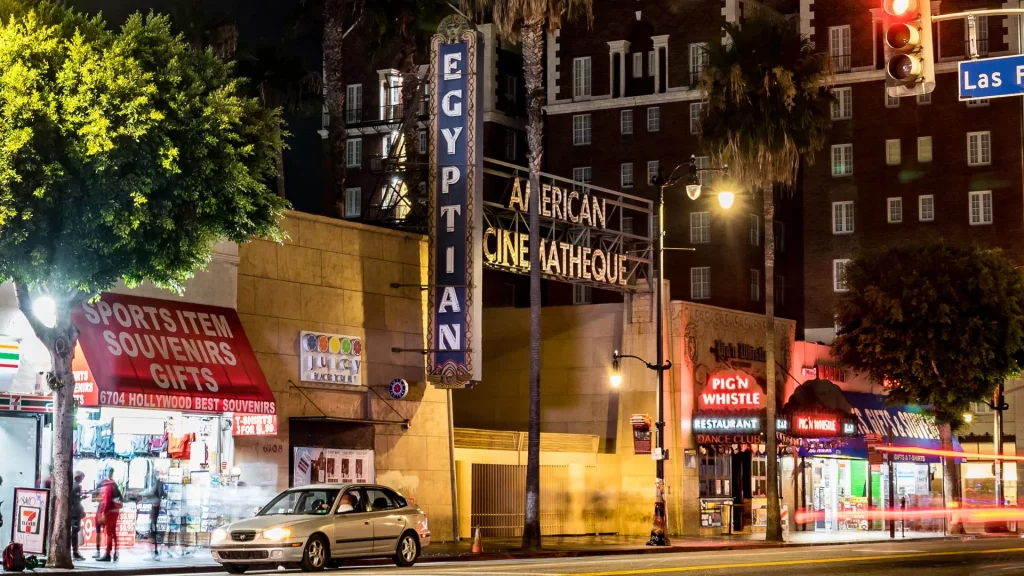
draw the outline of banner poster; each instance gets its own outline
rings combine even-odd
[[[22,544],[25,553],[42,555],[46,553],[48,503],[49,499],[49,490],[43,489],[15,488],[14,518],[12,524],[12,541]]]
[[[292,482],[293,487],[327,483],[373,483],[375,479],[374,450],[354,450],[300,447],[295,447],[294,452],[293,477]]]

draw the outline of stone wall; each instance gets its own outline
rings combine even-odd
[[[279,436],[236,440],[235,459],[248,482],[285,488],[289,482],[289,418],[322,416],[366,420],[410,421],[408,430],[399,424],[373,424],[376,481],[396,488],[429,512],[434,539],[451,540],[451,492],[447,394],[424,384],[423,356],[417,352],[392,352],[392,348],[424,349],[426,295],[417,287],[427,281],[427,245],[425,237],[290,211],[282,222],[290,237],[283,245],[256,240],[239,248],[238,313],[278,403]],[[299,334],[304,330],[356,336],[364,342],[363,388],[303,383],[299,388]],[[396,402],[387,394],[387,383],[401,377],[410,383],[409,395]],[[410,285],[393,289],[391,283]]]

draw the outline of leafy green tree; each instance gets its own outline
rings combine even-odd
[[[832,347],[840,361],[888,388],[891,403],[930,405],[939,428],[943,449],[952,451],[952,431],[964,423],[963,414],[969,411],[971,403],[990,399],[996,387],[1021,368],[1018,363],[1024,348],[1024,276],[999,250],[959,247],[939,243],[920,246],[898,247],[862,254],[847,265],[845,275],[848,291],[837,303],[838,335]],[[959,484],[958,465],[945,465],[944,487],[948,501],[956,501]]]
[[[48,562],[49,567],[71,568],[69,514],[72,456],[73,381],[71,362],[79,333],[71,319],[73,309],[122,280],[131,287],[145,281],[180,292],[184,281],[208,262],[213,243],[222,237],[242,243],[255,236],[281,239],[277,221],[286,204],[265,185],[275,172],[274,157],[281,144],[282,125],[278,112],[261,107],[257,100],[244,97],[230,67],[209,51],[194,51],[184,39],[172,34],[166,17],[133,15],[116,33],[105,29],[103,22],[49,2],[23,3],[7,1],[0,5],[0,229],[0,279],[13,280],[20,308],[53,358],[48,381],[55,397],[53,491],[55,510]],[[53,325],[32,314],[35,298],[49,296],[57,309]]]
[[[731,180],[742,188],[762,195],[764,223],[765,295],[766,329],[765,335],[767,400],[767,454],[777,454],[776,411],[774,298],[774,223],[775,195],[791,194],[801,163],[811,163],[814,154],[822,149],[831,124],[829,82],[833,68],[828,54],[817,50],[808,38],[801,36],[794,22],[762,12],[738,24],[725,24],[728,43],[710,43],[707,53],[707,65],[701,79],[702,96],[707,105],[700,127],[702,144],[716,165],[729,165]],[[767,484],[768,513],[766,538],[771,541],[782,541],[781,515],[777,482],[770,480]],[[778,459],[767,458],[767,478],[778,478]]]
[[[520,40],[522,44],[527,110],[527,154],[530,190],[538,190],[543,152],[543,108],[545,101],[543,82],[544,28],[553,31],[561,27],[563,19],[583,18],[589,26],[593,19],[593,0],[463,0],[463,5],[479,12],[489,12],[499,34],[512,41]],[[530,237],[529,255],[530,269],[530,386],[525,517],[523,544],[524,550],[536,550],[541,548],[540,511],[540,442],[541,310],[540,223],[539,194],[532,194],[529,204],[529,229],[535,232]]]

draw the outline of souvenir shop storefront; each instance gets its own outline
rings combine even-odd
[[[809,513],[806,523],[798,526],[797,530],[860,531],[884,528],[884,514],[876,514],[888,506],[890,489],[895,507],[913,509],[942,507],[942,466],[939,457],[894,453],[891,468],[888,458],[873,448],[884,444],[935,449],[940,449],[938,430],[921,408],[913,406],[888,406],[884,396],[864,393],[841,392],[856,420],[857,434],[849,438],[808,438],[800,445],[797,482],[797,499]],[[915,519],[907,523],[907,530],[942,532],[942,519]],[[960,445],[954,437],[954,450],[961,451]]]
[[[234,462],[234,438],[243,435],[272,435],[277,433],[276,404],[234,309],[108,293],[75,312],[74,319],[81,332],[74,362],[76,400],[74,470],[84,473],[83,491],[92,491],[110,470],[126,498],[117,529],[120,546],[134,546],[136,537],[151,538],[150,511],[156,506],[156,530],[161,541],[186,545],[205,545],[216,526],[251,515],[254,503],[265,495],[254,498]],[[89,544],[95,539],[91,517],[97,503],[87,502],[82,538]]]

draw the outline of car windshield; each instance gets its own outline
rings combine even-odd
[[[259,512],[258,516],[279,515],[324,515],[328,514],[339,492],[337,489],[304,489],[300,490],[289,490],[279,495]]]

